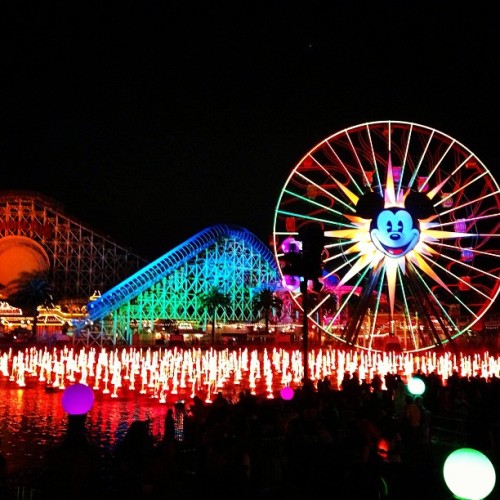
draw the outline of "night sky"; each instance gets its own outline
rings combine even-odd
[[[207,226],[222,223],[241,224],[267,243],[279,195],[290,172],[310,149],[327,137],[347,127],[374,120],[403,120],[432,127],[453,137],[474,152],[496,177],[500,177],[499,107],[500,21],[494,2],[453,2],[273,0],[234,1],[44,2],[18,0],[0,13],[1,61],[0,157],[1,189],[34,190],[64,203],[66,212],[149,259],[157,258]]]

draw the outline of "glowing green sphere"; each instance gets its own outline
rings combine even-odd
[[[461,448],[451,453],[445,461],[443,468],[444,481],[452,493],[460,499],[475,500],[480,500],[486,498],[491,492],[495,485],[496,477],[495,470],[491,462],[486,455],[472,448]]]
[[[411,377],[413,378],[410,378],[407,385],[408,385],[408,389],[411,394],[415,396],[419,396],[423,394],[424,393],[426,388],[425,385],[424,381],[420,378],[416,377]]]

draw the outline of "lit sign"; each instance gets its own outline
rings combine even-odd
[[[22,315],[22,310],[9,305],[7,302],[0,302],[0,316],[18,316]]]

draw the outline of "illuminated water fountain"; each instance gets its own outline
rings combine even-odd
[[[275,348],[271,350],[242,348],[236,349],[140,349],[132,347],[116,349],[81,348],[77,350],[70,348],[48,350],[44,348],[31,347],[24,350],[0,352],[0,373],[11,382],[21,388],[34,383],[44,384],[47,389],[62,389],[75,382],[89,385],[96,392],[117,398],[126,393],[135,393],[156,399],[166,405],[172,398],[202,396],[209,402],[219,390],[231,395],[236,390],[248,390],[254,394],[263,394],[272,399],[283,387],[299,387],[304,377],[301,351],[296,349]],[[414,373],[437,374],[445,381],[455,371],[462,377],[480,376],[489,379],[500,375],[500,358],[487,353],[466,355],[447,352],[439,354],[435,352],[412,354],[378,353],[336,350],[327,348],[314,350],[309,353],[309,378],[315,382],[326,377],[331,379],[333,387],[339,389],[345,376],[356,372],[360,380],[370,382],[377,373],[383,380],[387,374],[398,374],[406,381]]]

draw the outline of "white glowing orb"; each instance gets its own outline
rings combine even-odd
[[[408,382],[408,389],[411,394],[415,396],[417,396],[422,395],[425,391],[426,387],[424,381],[420,378],[416,377],[412,377]]]
[[[469,500],[480,500],[486,498],[492,491],[495,485],[496,479],[495,469],[488,457],[482,453],[472,448],[461,448],[451,453],[445,461],[443,468],[443,474],[446,484],[452,493],[460,499]]]

